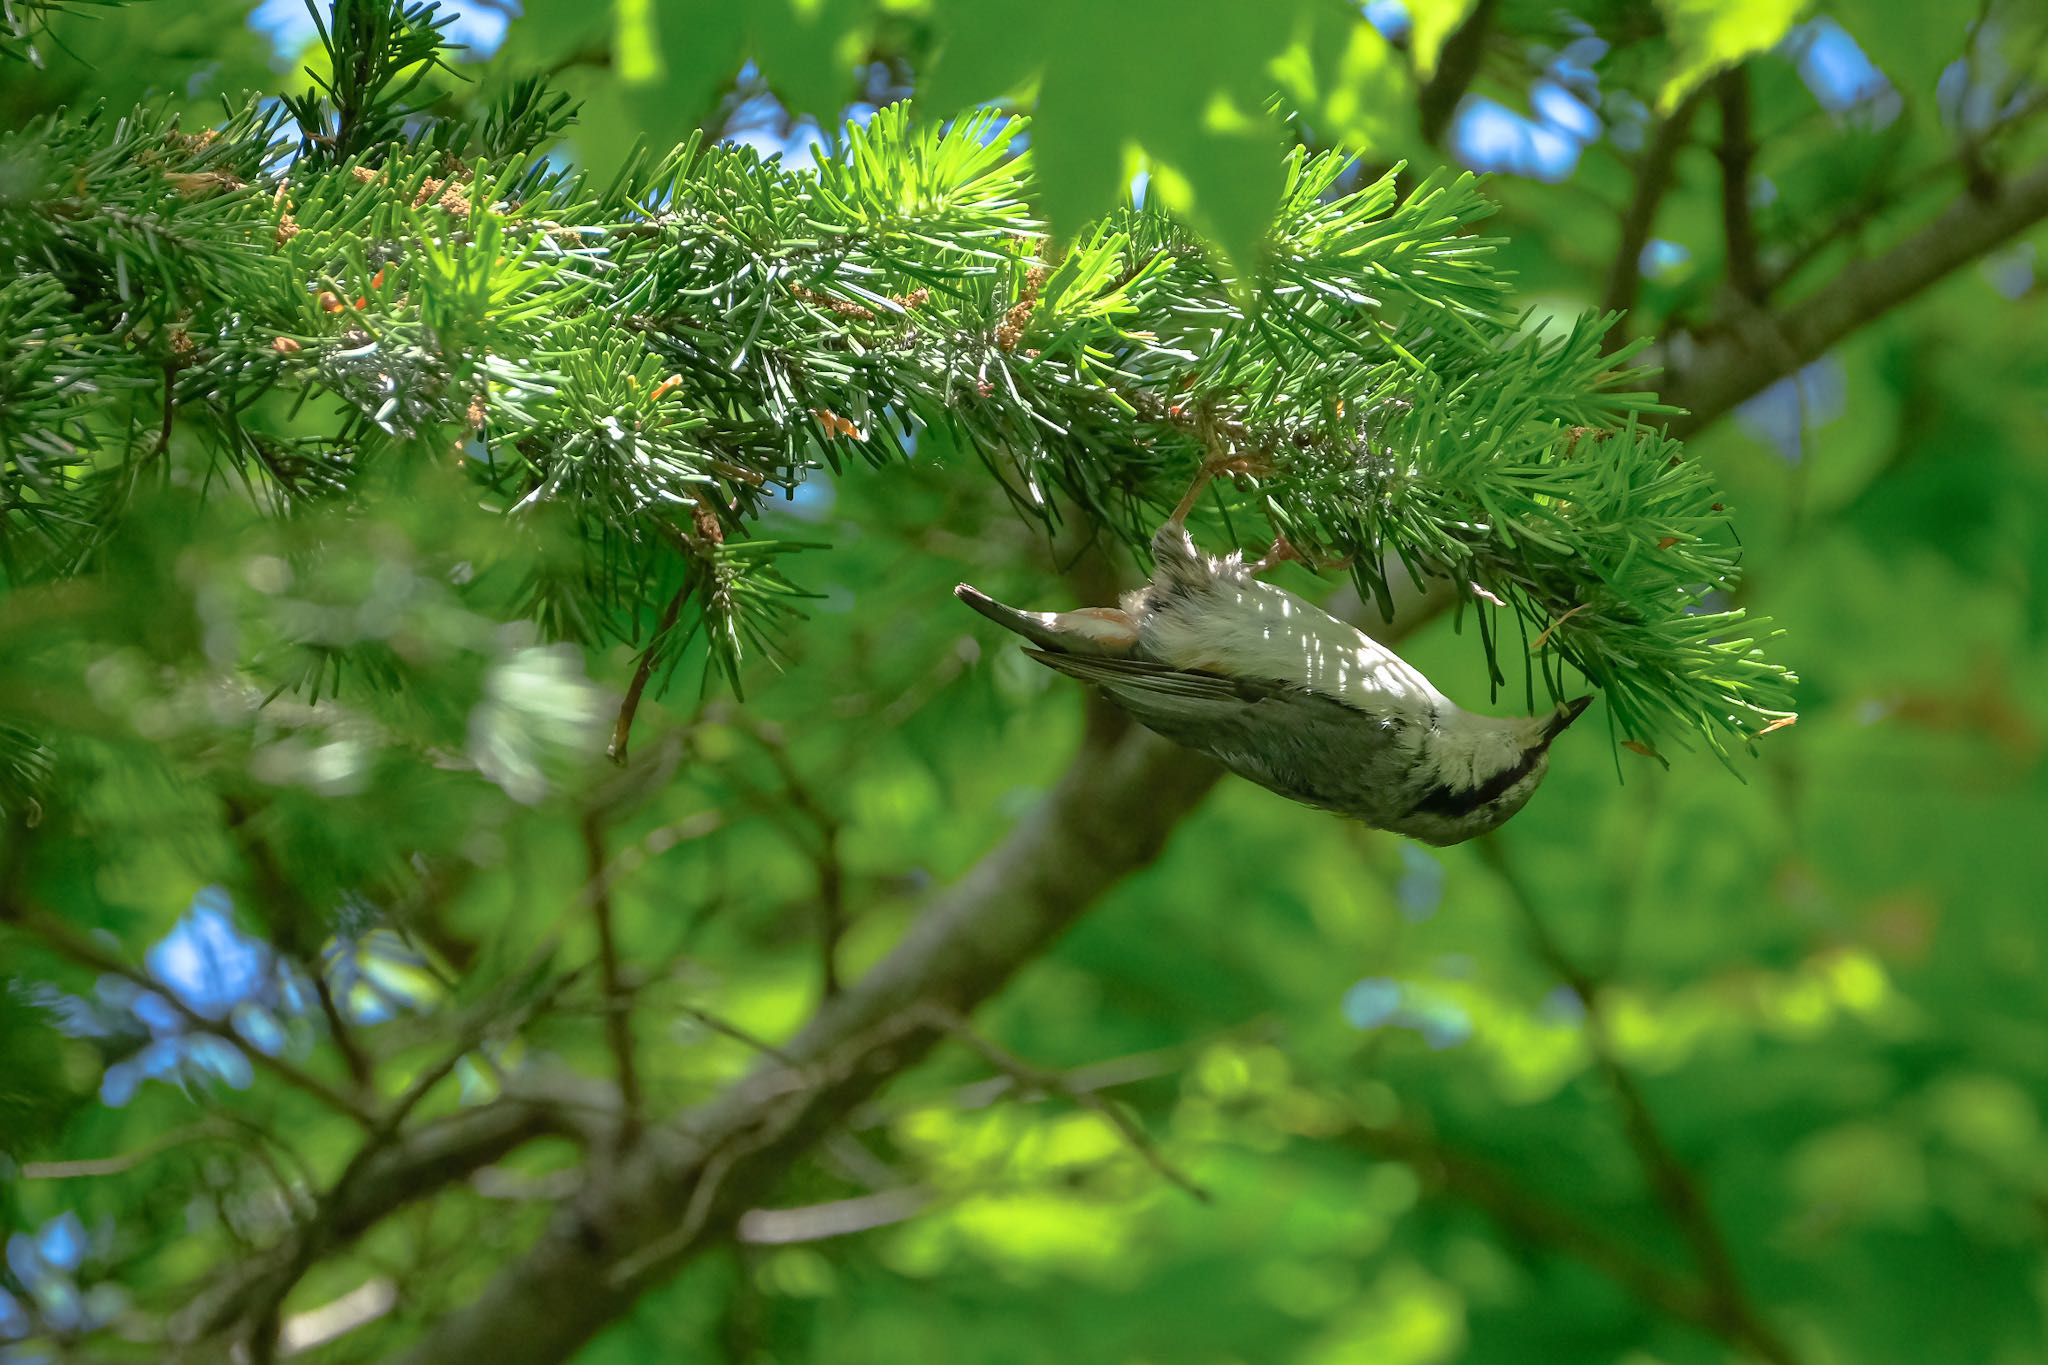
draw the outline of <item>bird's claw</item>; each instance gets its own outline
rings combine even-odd
[[[1349,568],[1352,561],[1350,555],[1334,561],[1320,561],[1297,548],[1282,534],[1276,538],[1265,555],[1247,567],[1247,573],[1255,576],[1268,572],[1286,562],[1299,562],[1317,574],[1329,569],[1341,570]]]
[[[1202,494],[1216,477],[1222,474],[1260,476],[1271,472],[1271,462],[1259,456],[1214,451],[1198,468],[1191,485],[1168,519],[1168,525],[1179,526],[1183,524]]]

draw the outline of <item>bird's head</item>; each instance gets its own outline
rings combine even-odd
[[[1522,808],[1546,776],[1550,744],[1591,704],[1588,696],[1561,705],[1548,715],[1526,718],[1498,719],[1460,713],[1447,717],[1432,734],[1423,754],[1421,792],[1404,819],[1403,832],[1438,845],[1457,843],[1494,829]]]

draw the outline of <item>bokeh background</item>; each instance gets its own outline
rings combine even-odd
[[[636,1303],[580,1360],[1139,1362],[1777,1362],[2020,1365],[2048,1361],[2048,767],[2048,330],[2039,228],[2025,227],[1913,290],[1867,268],[1931,221],[1993,207],[2042,156],[2048,23],[2034,0],[1952,6],[1852,0],[1801,8],[1489,0],[1457,11],[1440,76],[1476,47],[1456,89],[1403,72],[1400,54],[1444,7],[1375,0],[1363,14],[1392,54],[1365,161],[1487,170],[1500,252],[1538,318],[1616,305],[1674,374],[1717,345],[1759,354],[1772,379],[1688,438],[1726,490],[1745,553],[1742,604],[1774,620],[1799,678],[1799,724],[1734,763],[1616,749],[1595,716],[1556,751],[1547,787],[1491,849],[1423,849],[1226,781],[977,1017],[980,1031],[1058,1080],[1034,1085],[971,1047],[951,1047],[854,1113],[774,1202],[843,1211],[846,1235],[761,1224]],[[956,580],[1050,607],[1143,570],[1021,521],[982,471],[919,460],[812,481],[767,529],[827,546],[801,557],[816,602],[744,703],[700,720],[698,762],[643,825],[673,831],[617,889],[627,956],[663,967],[660,988],[759,1037],[784,1037],[816,1002],[815,906],[828,876],[847,918],[842,970],[855,977],[896,942],[929,889],[963,877],[1056,783],[1088,722],[1079,690],[1019,657],[949,600]],[[207,1257],[257,1256],[263,1224],[236,1129],[293,1115],[251,1057],[271,1046],[325,1066],[319,1005],[227,893],[158,861],[99,851],[141,915],[122,929],[156,989],[110,973],[56,976],[17,954],[0,1058],[66,1102],[0,1169],[8,1232],[0,1359],[41,1362],[164,1314]],[[461,1303],[544,1223],[574,1158],[544,1143],[402,1212],[310,1279],[293,1311],[351,1305],[303,1328],[308,1359],[378,1359],[412,1322]],[[203,111],[224,91],[288,87],[314,33],[290,0],[164,0],[58,19],[47,71],[5,68],[0,126],[67,104],[165,97]],[[603,5],[460,4],[473,87],[543,68],[587,104],[557,154],[597,168],[688,128],[687,102],[634,73],[630,23]],[[368,915],[314,946],[348,1023],[369,1037],[429,1039],[459,988]],[[514,962],[558,914],[528,887],[578,855],[561,831],[501,847],[446,950]],[[950,12],[889,3],[838,101],[855,121],[917,88]],[[700,124],[796,164],[832,154],[833,138],[747,67]],[[687,1098],[739,1074],[753,1051],[678,1006],[649,1037],[648,1085]],[[602,1071],[600,1032],[591,1010],[541,1022],[462,1064],[467,1097],[535,1058]],[[1482,650],[1446,616],[1403,648],[1452,697],[1489,700]],[[1119,110],[1166,99],[1161,59],[1141,48],[1069,55]],[[1665,84],[1686,23],[1734,26],[1735,67],[1671,103]],[[301,1114],[275,1161],[286,1188],[346,1157],[349,1126]],[[1783,338],[1815,297],[1853,276],[1867,306],[1815,356]],[[243,1031],[244,1047],[193,1030],[161,993]],[[689,672],[651,711],[702,718]],[[1304,115],[1287,134],[1316,146],[1357,134]],[[1138,1148],[1089,1099],[1125,1105],[1150,1142]],[[1203,1187],[1206,1203],[1161,1176],[1153,1158]],[[1142,197],[1155,171],[1132,159],[1123,178]]]

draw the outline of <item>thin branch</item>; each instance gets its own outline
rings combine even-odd
[[[1219,1040],[1241,1043],[1271,1043],[1281,1032],[1274,1020],[1263,1019],[1165,1047],[1084,1064],[1062,1073],[1068,1088],[1094,1093],[1177,1073]],[[849,1116],[849,1127],[863,1130],[884,1126],[904,1114],[937,1107],[964,1110],[984,1108],[1017,1091],[1017,1081],[1009,1075],[997,1075],[952,1088],[940,1094],[914,1097],[890,1104],[870,1103]]]
[[[158,437],[152,449],[138,464],[138,468],[164,456],[168,451],[174,430],[176,406],[175,393],[177,364],[169,364],[164,367],[164,400]]]
[[[1419,1176],[1471,1204],[1527,1242],[1564,1253],[1609,1278],[1634,1299],[1676,1319],[1689,1322],[1721,1337],[1727,1334],[1705,1287],[1689,1276],[1664,1268],[1563,1207],[1553,1206],[1486,1162],[1453,1150],[1419,1132],[1401,1128],[1360,1126],[1342,1135],[1339,1140],[1381,1158],[1398,1161],[1415,1169]]]
[[[1148,1134],[1119,1106],[1094,1091],[1072,1084],[1064,1074],[1029,1062],[979,1034],[964,1020],[955,1016],[944,1019],[948,1032],[979,1054],[991,1066],[1012,1080],[1024,1096],[1034,1092],[1055,1094],[1106,1120],[1156,1174],[1202,1203],[1214,1202],[1210,1192],[1172,1164],[1159,1150]]]
[[[1551,931],[1497,835],[1488,834],[1476,842],[1481,857],[1498,876],[1525,925],[1537,956],[1579,999],[1585,1011],[1586,1031],[1593,1060],[1621,1106],[1625,1134],[1656,1196],[1687,1243],[1706,1282],[1712,1310],[1729,1334],[1772,1365],[1797,1365],[1790,1350],[1763,1321],[1743,1288],[1738,1268],[1698,1181],[1677,1155],[1659,1125],[1636,1078],[1620,1060],[1601,1005],[1597,984],[1569,955]]]
[[[253,823],[256,811],[242,801],[231,797],[222,799],[226,827],[254,876],[256,909],[272,914],[267,926],[274,941],[285,947],[303,941],[299,936],[308,926],[319,923],[321,916],[303,901],[280,863]],[[314,959],[306,964],[331,1038],[357,1091],[367,1096],[375,1093],[373,1069],[338,1006],[317,953],[304,954]]]
[[[679,1004],[671,1007],[710,1032],[730,1039],[789,1065],[795,1065],[794,1059],[782,1049],[741,1026],[702,1008],[687,1004]]]
[[[780,730],[772,725],[752,724],[750,731],[768,754],[785,786],[785,796],[790,805],[816,829],[819,847],[811,855],[819,886],[819,951],[823,997],[830,999],[842,990],[837,961],[840,944],[849,923],[844,868],[840,850],[841,822],[819,799],[792,762]]]
[[[1652,233],[1658,210],[1672,185],[1676,158],[1688,140],[1691,125],[1704,93],[1696,89],[1669,115],[1659,119],[1650,127],[1643,150],[1635,165],[1635,190],[1623,215],[1601,305],[1603,313],[1628,313],[1635,305],[1641,281],[1641,257]],[[1608,334],[1603,343],[1610,352],[1627,343],[1630,329],[1618,323]]]
[[[641,654],[621,704],[607,751],[609,758],[623,766],[627,760],[630,734],[639,707],[655,666],[658,646],[672,631],[695,584],[695,574],[686,571],[684,580],[666,605],[646,649]]]
[[[1419,123],[1423,138],[1432,145],[1439,145],[1464,96],[1478,74],[1499,0],[1477,0],[1466,20],[1449,35],[1439,52],[1436,70],[1420,90],[1418,98]]]
[[[929,1208],[934,1197],[927,1191],[913,1187],[878,1191],[872,1194],[795,1208],[757,1208],[740,1215],[735,1233],[740,1242],[752,1245],[787,1245],[849,1235],[906,1221]]]
[[[1756,150],[1752,125],[1750,86],[1747,66],[1736,64],[1714,80],[1715,94],[1721,118],[1721,131],[1716,153],[1721,165],[1721,207],[1728,280],[1738,296],[1752,305],[1760,305],[1766,296],[1750,202],[1753,158]]]
[[[1843,339],[2048,216],[2048,160],[2004,182],[1990,201],[1963,196],[1887,252],[1848,266],[1826,284],[1796,302],[1739,319],[1700,344],[1667,387],[1666,399],[1691,414],[1670,424],[1674,435],[1687,436],[1798,367],[1815,359]]]
[[[280,1325],[279,1354],[288,1359],[335,1340],[386,1315],[397,1306],[399,1299],[396,1283],[389,1277],[381,1275],[326,1303],[294,1315]]]
[[[247,1315],[251,1306],[275,1295],[288,1267],[304,1258],[309,1262],[346,1244],[395,1211],[497,1161],[529,1141],[549,1133],[579,1133],[562,1109],[549,1102],[522,1097],[500,1100],[421,1125],[362,1163],[349,1187],[328,1202],[326,1218],[306,1221],[295,1235],[295,1242],[308,1246],[303,1253],[296,1244],[280,1252],[244,1261],[227,1280],[204,1293],[172,1321],[173,1336],[192,1343],[213,1336]]]
[[[616,938],[610,872],[599,813],[591,808],[581,816],[580,827],[588,872],[587,893],[598,935],[600,975],[606,1036],[614,1058],[624,1115],[617,1138],[621,1145],[630,1145],[637,1136],[642,1109],[631,1024],[632,994],[623,980]]]
[[[85,1158],[48,1162],[25,1162],[19,1167],[20,1178],[26,1180],[58,1180],[105,1177],[124,1173],[163,1153],[183,1146],[206,1141],[233,1141],[232,1132],[210,1121],[171,1132],[132,1151],[101,1158]]]
[[[176,992],[55,916],[17,903],[0,907],[0,922],[10,922],[36,936],[55,951],[88,968],[119,976],[163,999],[189,1028],[228,1041],[255,1066],[366,1128],[375,1129],[376,1117],[359,1102],[280,1057],[250,1046],[228,1022],[209,1019],[186,1005]]]
[[[367,1056],[357,1044],[334,996],[321,962],[310,963],[308,971],[330,1035],[358,1092],[374,1094],[374,1075]]]

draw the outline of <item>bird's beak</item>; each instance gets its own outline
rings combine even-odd
[[[1574,722],[1592,702],[1593,698],[1589,695],[1562,704],[1544,730],[1544,741],[1553,740]]]

